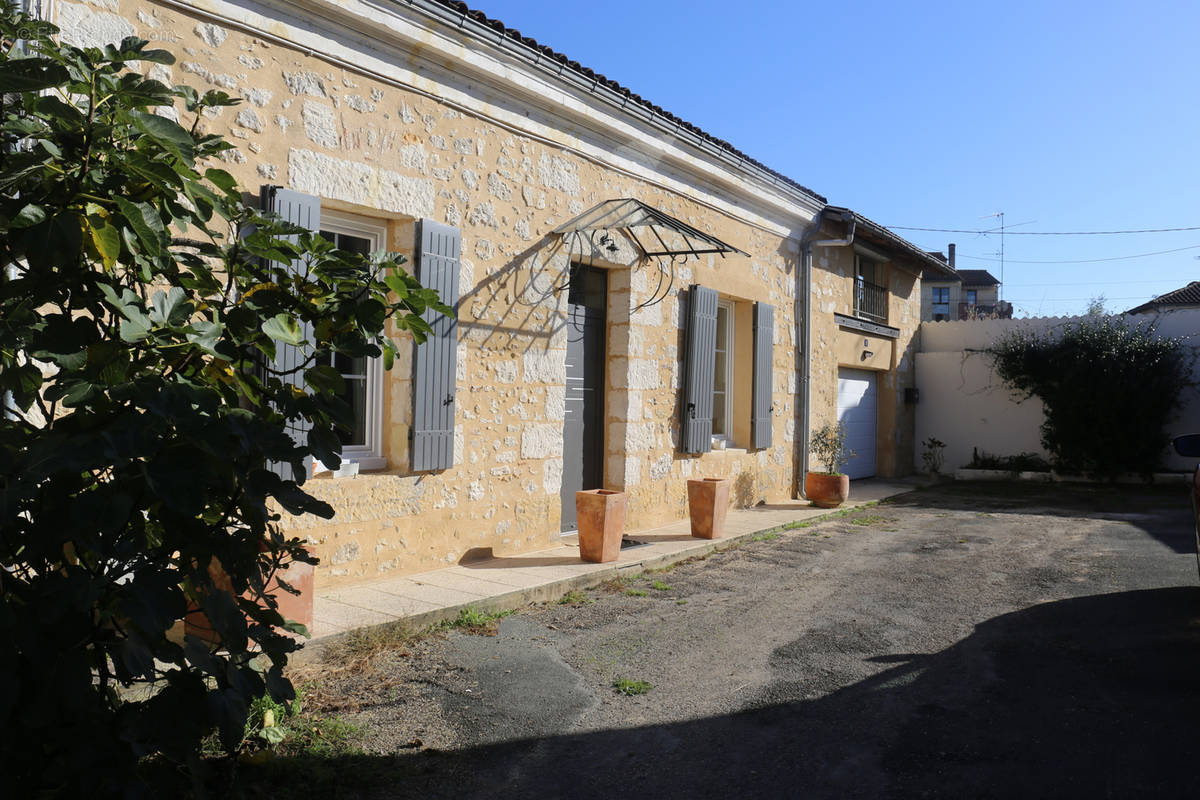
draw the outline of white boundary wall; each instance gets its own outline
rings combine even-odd
[[[992,371],[990,359],[984,351],[1003,333],[1019,329],[1042,331],[1057,328],[1080,317],[1031,318],[1027,319],[926,322],[920,325],[920,350],[916,356],[916,384],[920,392],[916,413],[915,469],[925,471],[922,457],[924,440],[933,437],[945,442],[943,473],[948,473],[970,462],[973,448],[1000,456],[1029,452],[1047,455],[1040,443],[1040,426],[1044,418],[1042,403],[1037,397],[1017,402],[1015,396]],[[1156,314],[1126,316],[1130,324],[1153,321],[1160,336],[1179,337],[1200,356],[1200,309],[1185,309]],[[1181,405],[1169,429],[1171,435],[1200,432],[1200,390],[1195,387],[1184,389]],[[1167,470],[1191,470],[1196,461],[1182,458],[1172,452],[1164,454],[1163,465]],[[1200,383],[1200,357],[1193,361],[1193,379]]]

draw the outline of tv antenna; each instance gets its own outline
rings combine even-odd
[[[999,210],[998,212],[980,217],[980,219],[997,218],[999,219],[1000,248],[999,253],[1001,277],[998,294],[998,302],[1003,301],[1004,281],[1004,273],[1005,261],[1004,248],[1005,242],[1004,238],[1005,230],[1005,212]]]

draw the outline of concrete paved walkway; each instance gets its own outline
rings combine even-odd
[[[595,586],[620,574],[665,566],[727,546],[730,542],[836,512],[810,506],[806,500],[728,511],[725,535],[716,541],[690,537],[690,523],[686,519],[660,528],[626,533],[626,537],[646,544],[623,549],[617,561],[603,564],[581,562],[576,536],[565,536],[559,545],[541,551],[474,562],[443,569],[349,587],[319,591],[315,597],[313,639],[319,639],[370,626],[401,622],[415,629],[457,616],[461,608],[472,607],[490,611],[506,610],[534,602],[557,599],[570,591]],[[866,479],[853,482],[847,509],[913,490],[921,484],[920,480],[892,481]]]

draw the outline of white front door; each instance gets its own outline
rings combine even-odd
[[[872,371],[840,369],[838,375],[838,419],[846,430],[846,446],[856,454],[841,469],[853,479],[873,476],[876,471],[877,391],[877,374]]]

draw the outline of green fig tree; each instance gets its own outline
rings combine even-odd
[[[201,740],[214,729],[230,751],[241,742],[248,704],[265,693],[284,703],[295,695],[282,670],[302,628],[282,618],[267,585],[292,561],[314,562],[299,540],[280,532],[281,514],[332,515],[332,509],[271,465],[288,464],[299,477],[309,457],[336,468],[341,454],[337,429],[353,420],[332,357],[379,356],[389,368],[396,348],[387,332],[409,331],[419,342],[427,330],[425,310],[449,311],[387,254],[366,257],[338,250],[320,236],[264,214],[247,202],[218,157],[231,146],[199,125],[203,109],[237,102],[221,93],[166,86],[129,67],[172,62],[172,55],[133,38],[97,50],[58,43],[54,27],[6,10],[0,17],[0,337],[0,682],[0,768],[11,797],[159,794],[142,784],[145,759],[196,767]],[[168,634],[187,613],[189,599],[206,613],[223,646]],[[287,374],[274,369],[276,349],[299,345],[302,362]],[[215,586],[207,568],[217,558],[234,591]],[[286,433],[289,421],[310,430],[299,442]]]

